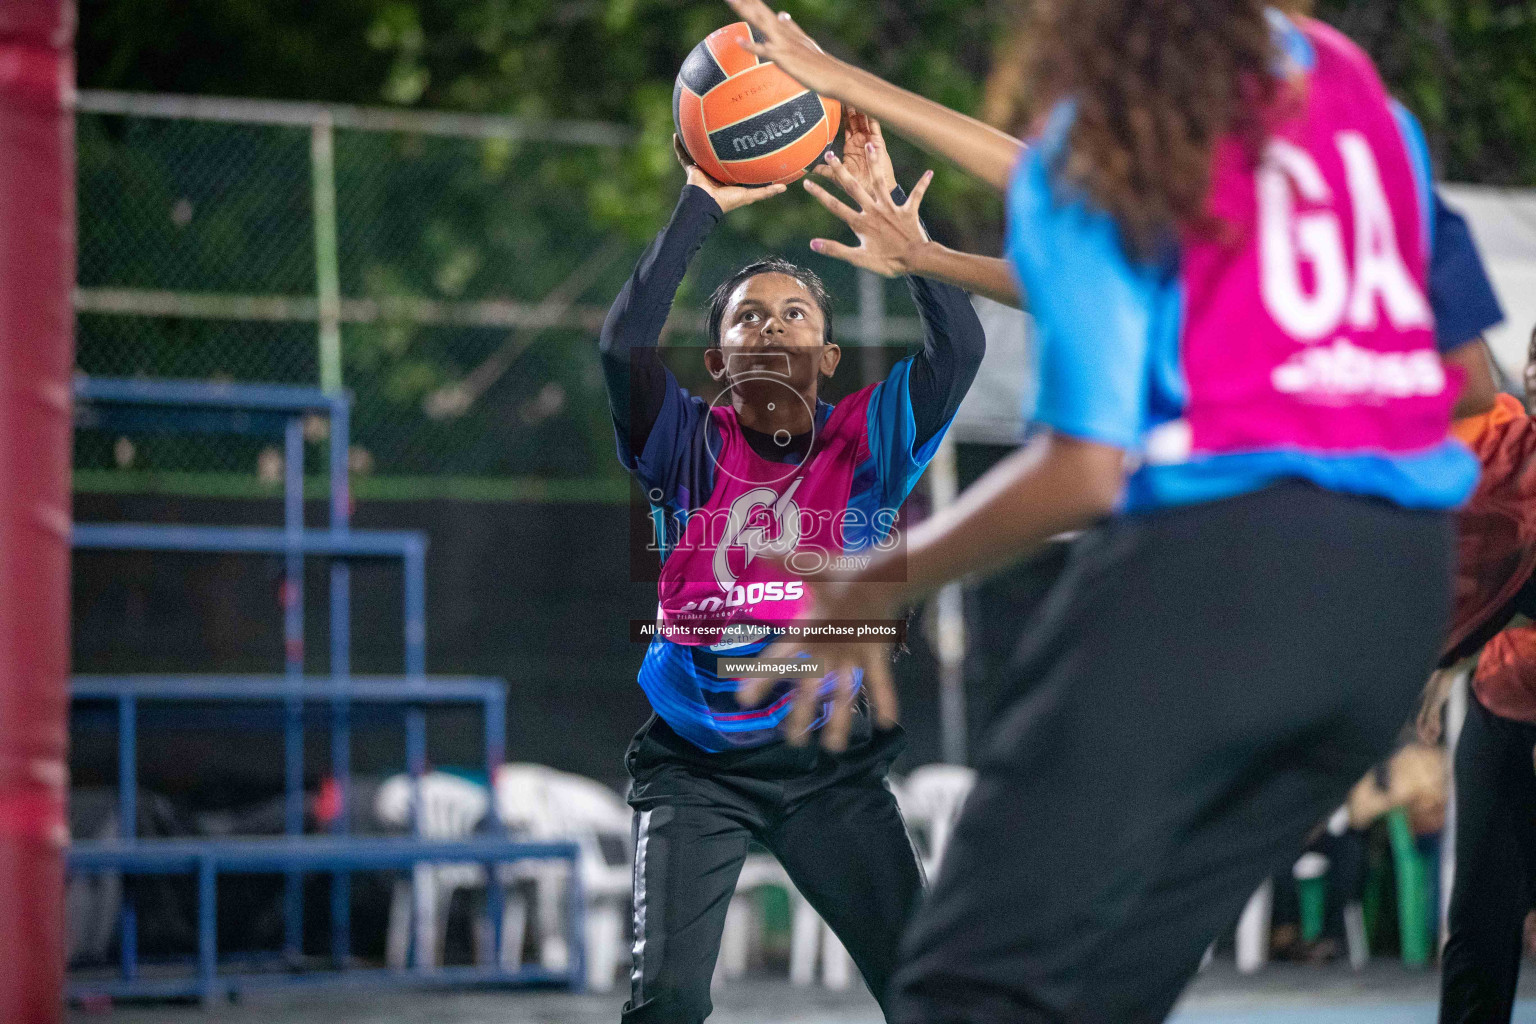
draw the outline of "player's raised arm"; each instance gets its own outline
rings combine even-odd
[[[674,136],[674,150],[688,177],[671,220],[647,249],[610,309],[600,334],[599,347],[611,409],[622,450],[632,454],[631,460],[640,457],[670,389],[679,387],[655,350],[677,291],[695,253],[724,213],[783,192],[786,186],[778,184],[757,188],[721,185],[700,171]]]
[[[815,168],[815,174],[836,183],[858,204],[856,208],[841,202],[809,177],[803,185],[827,210],[850,227],[861,244],[853,247],[830,239],[814,239],[810,246],[817,251],[886,277],[905,275],[943,282],[1017,308],[1022,303],[1017,283],[1006,260],[953,250],[929,238],[920,220],[920,206],[932,179],[932,171],[925,173],[907,197],[889,176],[889,160],[877,119],[850,109],[848,140],[842,162],[833,157]],[[885,166],[884,178],[868,178],[861,163],[866,159]],[[863,136],[855,129],[862,117],[870,127]]]
[[[754,29],[760,41],[742,43],[747,49],[772,62],[813,91],[839,100],[877,118],[918,145],[949,160],[1001,191],[1006,189],[1009,177],[1024,146],[1019,140],[984,123],[894,85],[825,53],[784,11],[776,14],[761,0],[725,0],[734,11]]]

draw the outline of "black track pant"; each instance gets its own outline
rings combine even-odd
[[[798,889],[840,938],[873,993],[884,1004],[903,929],[921,892],[922,880],[910,840],[884,776],[905,742],[900,730],[873,732],[861,717],[846,752],[833,756],[813,745],[796,749],[780,742],[748,751],[707,754],[685,741],[655,716],[632,742],[626,761],[634,781],[630,802],[636,811],[635,934],[631,998],[623,1014],[624,1024],[696,1024],[711,1014],[710,985],[727,910],[750,840],[758,841],[779,859]]]
[[[1298,482],[1219,502],[1111,521],[1077,541],[1061,580],[1040,609],[1011,668],[1010,691],[984,747],[979,773],[938,876],[911,924],[892,996],[891,1017],[902,1024],[1089,1022],[1136,1024],[1164,1019],[1217,933],[1232,926],[1256,885],[1301,852],[1308,832],[1338,806],[1352,784],[1391,747],[1433,666],[1448,614],[1452,559],[1451,517],[1332,494]]]
[[[1492,1024],[1509,1021],[1515,996],[1522,948],[1523,923],[1536,895],[1536,766],[1532,766],[1536,742],[1536,726],[1507,719],[1490,712],[1472,694],[1455,756],[1456,861],[1449,920],[1450,932],[1443,959],[1440,1021],[1444,1024]]]

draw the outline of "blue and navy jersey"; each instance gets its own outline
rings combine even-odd
[[[1504,315],[1466,222],[1460,213],[1448,206],[1436,189],[1432,195],[1431,259],[1429,283],[1429,301],[1435,313],[1437,346],[1442,353],[1448,353],[1479,338],[1487,331],[1503,321]],[[1411,121],[1411,115],[1404,111],[1404,116]]]
[[[663,559],[678,540],[690,514],[704,504],[713,491],[723,437],[710,415],[710,403],[673,381],[641,453],[630,452],[621,438],[619,459],[636,478],[651,505]],[[869,397],[866,424],[870,457],[856,468],[848,508],[869,513],[850,518],[866,530],[882,520],[873,513],[881,509],[899,509],[933,456],[954,414],[951,408],[936,430],[920,432],[912,408],[911,375],[916,356],[899,361],[883,381],[874,386]],[[827,424],[835,406],[818,400],[815,417],[818,432]],[[879,538],[872,531],[868,536],[851,539],[850,549],[857,550]],[[800,461],[793,453],[787,461]]]
[[[644,255],[611,309],[599,344],[622,465],[634,475],[649,503],[664,565],[690,521],[714,495],[725,436],[707,401],[683,388],[657,354],[656,343],[689,262],[722,214],[703,190],[685,187],[672,219]],[[851,403],[863,403],[861,456],[851,468],[846,501],[853,529],[845,532],[846,548],[857,550],[882,536],[937,449],[980,364],[985,346],[983,330],[967,295],[957,288],[913,277],[908,282],[925,330],[922,351],[897,363],[885,379],[833,405],[819,401],[814,412],[816,431],[781,447],[735,423],[742,437],[762,459],[796,465],[815,454],[809,440]],[[781,688],[762,707],[743,709],[736,702],[737,679],[722,678],[716,668],[720,656],[751,657],[772,641],[766,638],[725,652],[657,639],[648,647],[638,679],[657,714],[684,738],[709,752],[753,746],[779,740],[778,728],[789,710]]]
[[[810,455],[841,462],[847,452],[857,452],[852,467],[811,461],[809,471],[847,480],[839,494],[843,507],[832,509],[843,524],[842,551],[858,552],[886,536],[894,525],[898,511],[941,442],[948,422],[932,435],[921,439],[916,434],[909,387],[912,358],[899,362],[884,381],[844,399],[835,407],[822,404],[818,411],[818,428],[840,428],[844,436],[837,455]],[[771,634],[753,642],[689,645],[658,637],[651,642],[637,679],[656,710],[678,734],[705,750],[720,750],[759,745],[777,739],[780,725],[789,714],[793,682],[781,683],[758,707],[742,708],[736,700],[737,680],[719,671],[721,658],[751,658],[774,640]],[[652,432],[647,445],[676,445],[677,460],[697,484],[690,495],[714,493],[723,431],[702,400],[682,391],[691,413],[683,436]],[[707,513],[676,500],[654,510],[672,546],[687,528],[691,515]],[[670,562],[689,556],[689,549],[669,550],[665,553]],[[860,417],[857,424],[838,424],[847,414]],[[823,694],[830,696],[833,679],[823,680]],[[850,428],[864,435],[850,442],[846,435]],[[728,488],[718,505],[728,504],[733,491]],[[702,593],[717,592],[712,581],[700,589]],[[826,709],[809,727],[820,728]],[[855,690],[863,681],[856,671]],[[640,472],[643,487],[649,474]],[[801,586],[791,579],[784,587]],[[664,580],[671,566],[663,566]]]

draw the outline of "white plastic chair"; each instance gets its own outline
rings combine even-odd
[[[1237,970],[1244,974],[1251,974],[1259,970],[1268,960],[1273,902],[1273,880],[1267,877],[1250,897],[1239,918],[1235,936]]]
[[[626,949],[624,932],[632,886],[632,811],[617,793],[594,780],[538,765],[509,763],[498,770],[495,787],[496,810],[503,825],[535,841],[574,841],[580,849],[579,868],[585,910],[583,928],[588,988],[600,992],[610,991]],[[570,963],[564,928],[568,875],[564,862],[522,861],[502,867],[497,880],[505,888],[501,964],[511,970],[519,965],[530,911],[518,882],[532,883],[539,926],[541,964],[555,971]]]
[[[915,832],[914,840],[920,855],[925,875],[931,879],[937,873],[965,801],[975,784],[976,774],[973,769],[957,765],[934,763],[917,768],[902,781],[892,780],[891,786],[908,827]]]
[[[975,772],[967,767],[935,763],[916,770],[904,781],[893,776],[887,780],[909,829],[916,833],[912,838],[926,876],[934,876],[966,797],[975,784]],[[819,970],[823,986],[839,991],[853,985],[856,974],[852,959],[833,931],[798,892],[792,892],[793,914],[790,979],[793,985],[804,987],[814,983]]]
[[[485,885],[485,870],[476,863],[419,863],[413,870],[410,882],[400,879],[395,882],[390,911],[386,947],[387,966],[397,970],[406,968],[413,917],[415,922],[416,965],[424,968],[441,967],[447,928],[447,911],[453,892]],[[431,840],[455,840],[471,836],[488,811],[491,798],[484,787],[444,772],[428,772],[420,778],[420,836]],[[375,796],[375,815],[382,824],[398,828],[412,828],[412,778],[404,773],[386,780]]]
[[[790,976],[791,984],[798,987],[807,987],[814,983],[819,965],[823,987],[834,990],[845,990],[853,984],[854,966],[850,955],[832,930],[803,896],[796,892],[791,895],[793,905]]]
[[[726,916],[713,984],[717,986],[728,980],[739,978],[745,975],[750,957],[753,937],[762,931],[756,902],[751,895],[754,891],[765,888],[780,888],[789,894],[792,902],[800,898],[784,869],[772,855],[749,854],[743,864]]]

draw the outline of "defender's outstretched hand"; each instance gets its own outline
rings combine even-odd
[[[673,148],[676,157],[685,170],[688,184],[696,186],[710,195],[725,213],[783,193],[788,186],[783,183],[754,187],[721,184],[700,169],[688,153],[680,138],[674,133]]]
[[[842,62],[825,53],[805,31],[796,24],[787,12],[774,13],[762,0],[725,0],[735,13],[752,27],[757,38],[740,44],[747,50],[766,60],[772,61],[807,88],[822,94],[836,96]]]
[[[879,122],[872,117],[850,106],[845,108],[844,146],[841,158],[848,171],[873,195],[892,193],[897,187],[894,171]],[[818,166],[816,173],[831,178],[831,174],[826,168]]]
[[[772,61],[807,88],[881,118],[891,128],[927,150],[949,158],[959,166],[1000,191],[1004,191],[1022,150],[1022,142],[977,120],[895,86],[826,53],[785,13],[776,14],[761,0],[726,0],[731,9],[754,30],[758,38],[741,44],[752,53]]]
[[[891,644],[871,642],[853,643],[809,642],[786,638],[768,647],[758,657],[763,660],[808,657],[820,661],[836,678],[828,719],[821,731],[822,746],[833,751],[845,750],[851,728],[855,697],[852,671],[862,669],[864,689],[877,724],[887,729],[898,722],[898,707],[891,669]],[[819,621],[840,620],[873,621],[895,619],[899,587],[892,584],[807,579],[806,588],[813,602],[800,618]],[[823,674],[797,680],[792,709],[784,724],[787,741],[793,745],[803,745],[822,705],[821,689]],[[760,703],[780,679],[744,679],[738,691],[738,700],[744,707]]]
[[[807,178],[803,186],[830,212],[851,228],[861,244],[855,247],[827,239],[813,239],[811,249],[890,278],[915,272],[919,255],[928,240],[919,218],[920,205],[934,174],[926,171],[904,203],[898,205],[894,198],[894,177],[882,139],[865,131],[861,134],[863,153],[858,155],[858,161],[841,161],[829,152],[826,163],[816,168],[817,175],[836,181],[858,207],[857,211],[837,199],[818,183]],[[847,150],[853,150],[856,130],[851,117]]]

